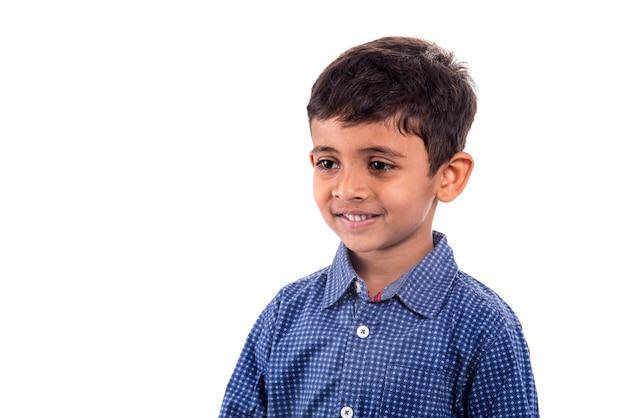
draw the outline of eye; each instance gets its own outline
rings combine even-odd
[[[338,168],[338,166],[334,161],[325,159],[321,159],[316,162],[316,166],[317,166],[323,169],[328,170],[336,168]]]
[[[371,161],[370,166],[373,170],[378,171],[382,171],[389,170],[393,168],[394,167],[389,164],[385,163],[381,161]]]

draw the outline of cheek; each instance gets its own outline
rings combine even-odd
[[[313,185],[313,193],[314,199],[316,203],[320,208],[325,205],[328,200],[328,192],[326,184],[315,177],[314,176]]]
[[[398,212],[403,214],[407,219],[414,218],[423,218],[431,209],[434,198],[434,195],[430,189],[424,185],[417,186],[414,184],[404,184],[396,188],[390,187],[382,188],[378,195],[379,199],[390,212]]]

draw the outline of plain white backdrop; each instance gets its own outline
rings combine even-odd
[[[623,15],[614,1],[544,1],[508,2],[422,1],[266,2],[139,1],[80,2],[6,1],[0,5],[0,417],[210,417],[218,415],[222,394],[247,333],[262,309],[282,286],[330,263],[338,242],[322,221],[312,200],[309,135],[305,109],[310,88],[320,71],[345,48],[386,35],[418,36],[434,41],[468,62],[479,89],[479,111],[467,147],[477,164],[465,193],[454,202],[440,206],[435,228],[447,234],[461,268],[496,290],[519,314],[530,346],[543,417],[602,417],[623,414],[625,361],[623,288],[624,216],[624,98]]]

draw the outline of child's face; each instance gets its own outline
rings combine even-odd
[[[314,197],[325,221],[351,251],[358,253],[380,252],[385,254],[402,256],[424,247],[426,243],[432,244],[432,222],[436,206],[438,185],[441,177],[440,172],[430,178],[428,155],[420,137],[400,134],[394,123],[362,124],[346,128],[334,119],[324,121],[313,120],[311,124],[313,148],[309,156],[314,168]]]

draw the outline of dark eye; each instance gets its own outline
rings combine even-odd
[[[336,168],[336,164],[334,161],[330,160],[319,160],[317,163],[317,165],[324,169],[331,169]]]
[[[372,168],[377,171],[380,171],[387,170],[393,167],[389,166],[391,165],[385,163],[381,161],[374,161],[370,163],[371,168]]]

